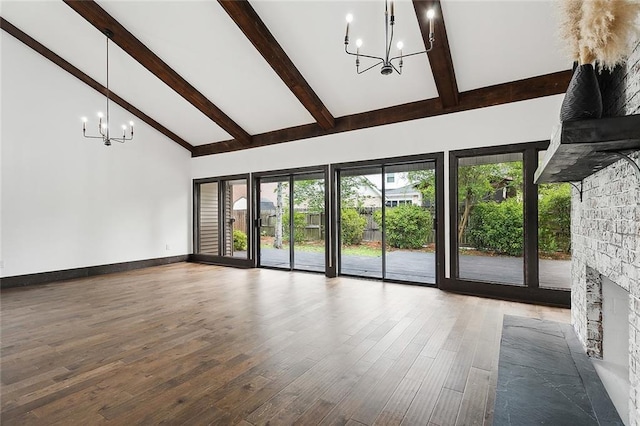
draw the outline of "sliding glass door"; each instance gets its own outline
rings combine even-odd
[[[291,265],[290,240],[289,242],[290,228],[288,219],[290,204],[290,177],[276,177],[260,178],[259,189],[259,203],[258,207],[259,229],[259,250],[258,265],[263,266],[290,269]]]
[[[339,204],[340,208],[339,231],[339,274],[420,283],[435,284],[437,267],[435,218],[436,214],[436,173],[435,160],[361,167],[344,167],[339,170]]]
[[[326,197],[325,192],[325,171],[302,172],[283,175],[258,177],[256,181],[259,190],[258,217],[259,246],[258,255],[258,266],[318,272],[325,272],[325,251],[326,247],[325,216]]]
[[[195,181],[194,199],[195,203],[195,230],[194,241],[195,253],[198,258],[205,261],[219,261],[223,263],[225,258],[235,259],[245,262],[249,259],[248,241],[249,227],[250,222],[248,205],[250,205],[247,181],[247,177],[235,178],[204,179]]]
[[[377,167],[341,169],[339,180],[339,230],[340,252],[339,273],[343,274],[375,278],[383,278],[382,219],[383,198],[382,193],[382,167]]]
[[[385,203],[383,227],[385,246],[385,271],[384,278],[396,280],[435,284],[436,280],[435,231],[434,227],[436,210],[435,193],[435,162],[422,162],[389,166],[384,168],[384,176],[385,188],[384,193]]]

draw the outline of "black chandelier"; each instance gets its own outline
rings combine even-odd
[[[427,53],[433,48],[434,38],[434,19],[435,13],[432,8],[426,13],[429,20],[429,47],[425,50],[404,55],[402,50],[403,44],[401,41],[396,44],[399,51],[399,55],[390,58],[391,48],[393,42],[395,21],[394,1],[391,1],[389,14],[389,1],[385,0],[385,52],[384,57],[374,56],[360,53],[360,48],[363,44],[361,39],[356,40],[356,53],[348,51],[349,39],[349,26],[353,19],[353,15],[349,14],[346,17],[347,22],[346,31],[344,42],[345,48],[345,52],[350,55],[356,56],[356,68],[357,74],[361,74],[382,64],[381,70],[381,74],[386,75],[392,74],[393,70],[402,75],[403,59],[407,57]],[[364,70],[359,70],[360,62],[360,57],[374,59],[378,61]],[[399,61],[397,68],[393,62],[397,60]]]
[[[109,103],[110,99],[109,80],[109,39],[113,38],[113,33],[109,30],[105,30],[104,33],[106,37],[106,117],[99,111],[97,115],[99,119],[98,128],[99,135],[93,136],[86,134],[86,125],[88,121],[86,117],[82,117],[83,125],[83,136],[86,138],[91,138],[102,139],[104,145],[109,146],[114,142],[124,143],[125,142],[133,139],[134,130],[132,121],[129,122],[129,136],[127,136],[127,126],[122,124],[122,130],[123,132],[121,137],[111,137],[110,134],[109,124],[110,114]],[[103,123],[103,118],[105,119]]]

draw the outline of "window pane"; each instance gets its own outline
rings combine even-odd
[[[247,194],[247,182],[245,178],[240,180],[224,181],[224,243],[223,248],[225,256],[240,258],[248,258],[248,225]]]
[[[386,268],[385,277],[390,279],[426,283],[435,283],[435,233],[433,229],[433,219],[435,215],[435,171],[433,162],[390,167],[386,168],[385,203],[386,207],[384,220]],[[395,176],[390,182],[389,176]],[[392,173],[387,171],[391,169]]]
[[[218,219],[219,219],[218,184],[216,181],[211,183],[205,183],[200,185],[200,208],[199,215],[200,219],[199,234],[199,248],[198,253],[204,254],[215,255],[219,255],[219,230]]]
[[[341,208],[340,229],[341,252],[340,267],[340,273],[362,276],[382,278],[382,235],[380,226],[376,221],[377,215],[381,214],[382,202],[382,173],[381,168],[371,168],[364,169],[353,169],[340,171],[340,204]]]
[[[294,214],[293,218],[294,232],[294,269],[322,272],[325,272],[325,233],[324,229],[325,213],[325,192],[324,175],[314,174],[316,175],[302,175],[294,177]]]
[[[460,158],[458,164],[458,211],[457,226],[459,278],[471,280],[520,285],[524,285],[524,273],[523,250],[524,243],[523,224],[523,165],[521,153],[514,153]]]
[[[288,219],[289,205],[289,181],[288,177],[281,177],[279,178],[271,178],[262,180],[260,184],[260,195],[259,216],[261,225],[260,228],[260,257],[259,261],[261,266],[266,266],[284,268],[290,268],[289,231]]]
[[[539,286],[549,288],[570,289],[571,275],[571,237],[570,233],[571,211],[571,186],[567,183],[538,184],[538,251],[539,273]],[[545,153],[544,151],[539,153],[539,163],[541,163]]]

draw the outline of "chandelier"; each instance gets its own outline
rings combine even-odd
[[[429,20],[429,47],[425,50],[408,54],[403,54],[403,45],[402,40],[396,44],[400,54],[390,58],[391,48],[394,36],[395,17],[394,0],[390,4],[390,14],[389,11],[389,1],[385,0],[385,52],[383,57],[369,55],[360,53],[360,49],[363,43],[361,39],[356,40],[356,53],[348,51],[349,41],[349,28],[353,18],[352,14],[346,15],[347,24],[344,42],[345,48],[345,52],[350,55],[356,56],[356,68],[357,74],[361,74],[382,64],[380,71],[382,75],[387,75],[391,74],[395,71],[402,75],[403,59],[407,57],[427,53],[433,48],[434,36],[434,10],[430,9],[427,13],[427,17]],[[365,58],[374,59],[378,61],[364,70],[360,70],[360,57]],[[398,66],[394,65],[393,61],[397,61]]]
[[[105,30],[104,33],[106,37],[106,117],[99,111],[97,115],[99,120],[98,125],[98,129],[99,135],[92,136],[86,134],[87,117],[82,117],[83,125],[83,136],[86,138],[91,138],[102,139],[104,145],[109,146],[114,142],[124,143],[125,142],[133,139],[134,130],[132,121],[129,122],[129,136],[127,136],[127,125],[122,125],[122,137],[111,137],[109,128],[110,112],[109,106],[110,102],[109,77],[109,39],[113,38],[113,33],[109,30]]]

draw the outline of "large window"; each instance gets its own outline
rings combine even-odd
[[[523,153],[512,153],[485,156],[476,156],[460,158],[458,162],[458,175],[457,198],[458,209],[456,235],[458,250],[458,278],[518,285],[524,285],[524,231],[523,174]]]
[[[567,304],[569,300],[570,278],[570,209],[571,197],[569,184],[535,185],[534,174],[548,142],[541,142],[456,151],[450,152],[450,235],[451,257],[450,279],[446,283],[445,288],[480,294],[484,293],[504,297]]]

